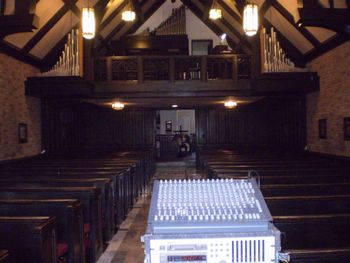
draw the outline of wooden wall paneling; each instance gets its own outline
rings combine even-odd
[[[196,140],[198,145],[206,145],[207,143],[207,125],[208,121],[207,110],[202,109],[198,109],[197,111],[196,109],[196,114],[195,118],[196,124],[196,133],[197,137]]]
[[[306,124],[305,101],[303,97],[290,97],[288,98],[271,98],[264,101],[241,107],[231,110],[214,109],[204,110],[200,109],[196,111],[196,128],[198,144],[215,146],[224,145],[234,145],[243,146],[247,145],[256,146],[263,146],[295,148],[301,149],[304,147],[306,139]]]

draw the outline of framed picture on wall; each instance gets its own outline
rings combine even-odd
[[[27,143],[28,140],[27,135],[28,137],[27,128],[27,124],[23,123],[19,123],[18,126],[18,135],[19,143]]]
[[[344,120],[343,124],[344,126],[343,125],[344,135],[344,140],[350,140],[350,117],[345,117]]]
[[[319,138],[322,139],[327,139],[327,119],[319,119]]]

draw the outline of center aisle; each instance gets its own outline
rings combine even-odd
[[[100,263],[144,263],[144,250],[143,245],[140,240],[140,238],[146,231],[148,212],[150,204],[153,183],[149,187],[148,194],[140,198],[128,215],[126,219],[122,224],[116,235],[113,237],[104,253],[97,262]],[[199,172],[195,169],[195,161],[193,157],[185,160],[170,162],[161,162],[157,163],[157,169],[152,181],[154,180],[169,179],[199,179],[206,178],[208,174]]]

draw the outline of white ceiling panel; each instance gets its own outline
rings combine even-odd
[[[275,8],[272,7],[266,12],[265,17],[280,33],[281,33],[297,48],[304,54],[311,50],[313,46],[298,30],[294,28],[294,26],[289,23]]]
[[[63,16],[57,24],[44,36],[41,40],[30,52],[30,54],[42,59],[51,50],[71,29],[80,19],[75,16],[72,12],[67,12],[67,14]]]
[[[237,7],[234,1],[228,0],[223,0],[223,2],[225,2],[231,9],[233,11],[239,16],[242,17],[242,16],[237,8]]]
[[[114,17],[112,21],[108,24],[107,25],[104,29],[100,31],[100,35],[104,38],[106,38],[110,32],[112,32],[113,29],[120,23],[121,19],[121,13],[118,14],[118,15]]]

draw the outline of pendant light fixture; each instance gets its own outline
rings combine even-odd
[[[95,37],[95,19],[94,8],[93,8],[89,6],[89,2],[88,0],[88,5],[82,9],[82,36],[86,39],[91,39]]]
[[[133,11],[131,6],[130,3],[129,4],[126,10],[122,12],[122,20],[126,22],[130,22],[134,21],[136,17],[136,13]]]
[[[243,16],[243,29],[246,35],[249,36],[253,36],[257,33],[258,29],[258,5],[255,4],[248,1],[244,7]]]
[[[221,19],[222,17],[222,13],[220,7],[219,9],[214,1],[213,4],[209,12],[209,18],[213,20]]]

